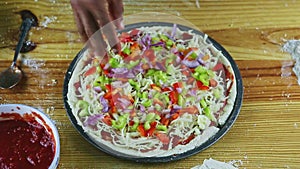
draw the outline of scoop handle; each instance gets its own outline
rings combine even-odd
[[[10,66],[15,66],[16,64],[17,59],[23,45],[25,39],[31,27],[33,22],[32,19],[28,18],[27,18],[22,21],[21,30],[21,34],[20,34],[18,43],[16,47],[14,56],[12,65]]]

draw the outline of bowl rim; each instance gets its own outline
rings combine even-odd
[[[242,105],[243,95],[244,91],[243,88],[242,77],[239,70],[237,65],[230,54],[229,54],[225,48],[216,41],[207,35],[207,42],[212,43],[214,47],[222,53],[229,62],[233,70],[235,76],[236,84],[236,96],[234,105],[232,111],[223,125],[219,127],[219,131],[202,144],[196,147],[195,148],[179,154],[160,157],[132,157],[119,155],[118,153],[114,153],[100,146],[92,139],[88,135],[81,126],[77,124],[77,120],[73,114],[69,104],[67,95],[68,93],[68,89],[69,81],[73,75],[73,71],[81,58],[83,54],[88,48],[81,49],[72,61],[69,66],[65,75],[64,83],[63,88],[63,95],[64,105],[69,119],[74,127],[79,132],[81,136],[85,138],[87,141],[98,149],[104,152],[117,158],[138,162],[149,163],[169,162],[178,160],[192,156],[205,150],[210,147],[218,141],[230,130],[234,123],[237,119],[241,109]],[[131,24],[125,26],[124,30],[118,32],[125,32],[136,28],[150,26],[164,26],[173,27],[174,23],[164,22],[140,22]],[[178,24],[176,24],[179,29],[185,31],[191,31],[204,37],[205,34],[202,32],[193,28]]]
[[[38,109],[24,104],[9,104],[3,103],[5,104],[0,104],[0,114],[5,113],[15,113],[22,114],[19,112],[23,110],[21,109],[24,108],[26,109],[26,112],[23,114],[27,113],[29,114],[31,113],[27,112],[29,110],[33,111],[37,113],[41,116],[42,120],[44,120],[45,124],[41,124],[39,121],[39,123],[45,127],[45,125],[50,128],[55,142],[55,153],[52,161],[49,167],[49,169],[54,169],[58,166],[60,158],[60,138],[58,130],[54,122],[49,116],[49,115]],[[2,108],[9,108],[10,110],[10,112],[4,111],[6,112],[1,111]],[[18,106],[19,108],[19,109],[17,108]]]

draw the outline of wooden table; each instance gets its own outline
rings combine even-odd
[[[125,16],[142,12],[164,12],[187,20],[216,40],[226,48],[235,60],[242,74],[244,86],[244,96],[243,105],[239,117],[230,131],[218,142],[206,150],[191,157],[174,162],[159,164],[143,164],[117,159],[98,150],[84,140],[72,125],[67,116],[63,103],[62,95],[64,75],[71,61],[83,45],[80,41],[74,21],[72,10],[68,0],[0,0],[0,70],[4,69],[10,65],[18,37],[18,32],[21,21],[20,16],[16,12],[26,9],[30,10],[39,18],[39,27],[31,29],[29,39],[36,43],[37,47],[31,52],[22,54],[19,62],[25,73],[25,77],[19,85],[12,89],[0,90],[0,103],[17,103],[24,104],[39,108],[48,114],[55,121],[60,133],[61,149],[61,156],[59,168],[188,168],[201,164],[204,159],[213,158],[222,161],[240,160],[244,163],[241,168],[300,168],[300,88],[292,69],[294,62],[289,53],[284,53],[281,49],[286,40],[300,38],[300,1],[292,0],[253,0],[243,1],[231,0],[215,1],[205,0],[201,1],[187,0],[124,0],[125,10]]]

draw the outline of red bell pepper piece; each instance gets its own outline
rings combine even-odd
[[[181,82],[177,82],[173,84],[174,91],[175,90],[178,88],[182,88],[183,87],[183,83]]]
[[[153,89],[157,91],[161,92],[161,89],[158,85],[154,84],[150,84],[151,89]]]
[[[147,130],[147,136],[152,136],[154,133],[156,129],[157,122],[153,121],[155,122],[150,123],[150,128],[151,129]]]
[[[164,87],[163,89],[162,87],[162,92],[167,92],[171,91],[171,88],[169,87]]]
[[[138,128],[137,129],[139,132],[141,136],[146,137],[146,130],[144,129],[144,125],[143,124],[139,124]]]
[[[111,119],[112,120],[111,116],[107,115],[105,116],[104,117],[102,120],[104,123],[110,126],[112,125]]]
[[[208,90],[209,88],[209,86],[202,85],[204,84],[202,82],[197,80],[197,85],[200,90]]]
[[[195,138],[195,135],[193,134],[191,134],[187,139],[179,142],[179,144],[184,145],[188,144],[191,140]]]
[[[161,120],[160,121],[163,125],[168,126],[170,123],[170,119],[166,118],[165,116],[161,116]]]
[[[112,98],[112,93],[113,92],[109,91],[103,95],[103,99],[104,98],[108,100],[111,100]]]
[[[173,90],[174,91],[170,91],[169,94],[170,99],[172,103],[173,104],[177,104],[178,102],[178,93],[177,92]]]

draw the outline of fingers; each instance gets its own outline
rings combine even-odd
[[[83,24],[77,11],[79,10],[79,5],[77,0],[71,0],[71,5],[72,7],[75,20],[78,30],[79,33],[82,38],[82,39],[85,43],[88,39],[88,37],[85,32]]]
[[[112,48],[117,50],[117,51],[121,50],[121,48],[117,34],[117,32],[115,30],[115,26],[114,22],[111,22],[102,27],[102,32],[104,36],[105,36],[110,47],[112,47]]]
[[[78,13],[80,17],[80,20],[84,28],[84,31],[87,36],[87,37],[91,37],[99,28],[97,23],[94,20],[92,15],[87,11],[83,10],[79,10]]]
[[[107,48],[106,44],[103,39],[103,35],[101,31],[102,30],[99,30],[93,34],[89,39],[87,42],[87,45],[91,53],[95,56],[105,56],[106,52],[106,46]]]
[[[87,41],[87,45],[93,49],[101,48],[101,51],[104,47],[104,38],[106,38],[110,46],[118,50],[120,49],[120,45],[117,36],[116,29],[123,29],[124,25],[122,24],[123,6],[122,0],[71,0],[71,4],[74,12],[74,15],[79,32],[83,40]],[[95,33],[96,31],[96,35],[92,35]]]
[[[99,29],[101,25],[100,24],[97,20],[97,18],[99,18],[99,22],[101,20],[105,20],[106,17],[107,22],[109,22],[109,18],[108,16],[101,18],[97,17],[96,18],[93,14],[99,11],[100,15],[109,15],[107,14],[106,5],[106,0],[71,0],[71,4],[73,9],[76,22],[78,29],[79,32],[82,37],[83,40],[86,41]]]
[[[122,0],[111,0],[109,1],[108,2],[108,9],[111,15],[111,19],[114,20],[116,20],[115,27],[116,25],[117,29],[124,29],[123,18],[124,7],[123,6]]]
[[[93,13],[94,19],[95,17],[98,22],[98,23],[101,27],[102,35],[106,37],[105,38],[107,41],[110,47],[113,47],[117,45],[119,41],[118,40],[114,24],[115,21],[113,21],[111,22],[109,14],[105,11],[104,11],[99,10]],[[117,48],[118,50],[118,47]]]
[[[74,13],[74,15],[75,17],[78,30],[79,33],[81,37],[83,42],[86,42],[88,39],[88,37],[86,33],[85,32],[84,27],[77,13]]]
[[[93,54],[94,55],[98,56],[102,56],[103,55],[106,48],[106,47],[101,31],[99,30],[99,26],[93,15],[89,12],[91,11],[83,10],[78,10],[77,12],[79,16],[79,18],[84,28],[84,33],[83,38],[86,37],[87,37],[86,42],[86,44],[89,49]]]
[[[77,24],[78,31],[83,41],[86,42],[88,39],[88,37],[85,32],[84,27],[82,23],[78,14],[74,12],[74,16],[76,21],[76,26]]]

